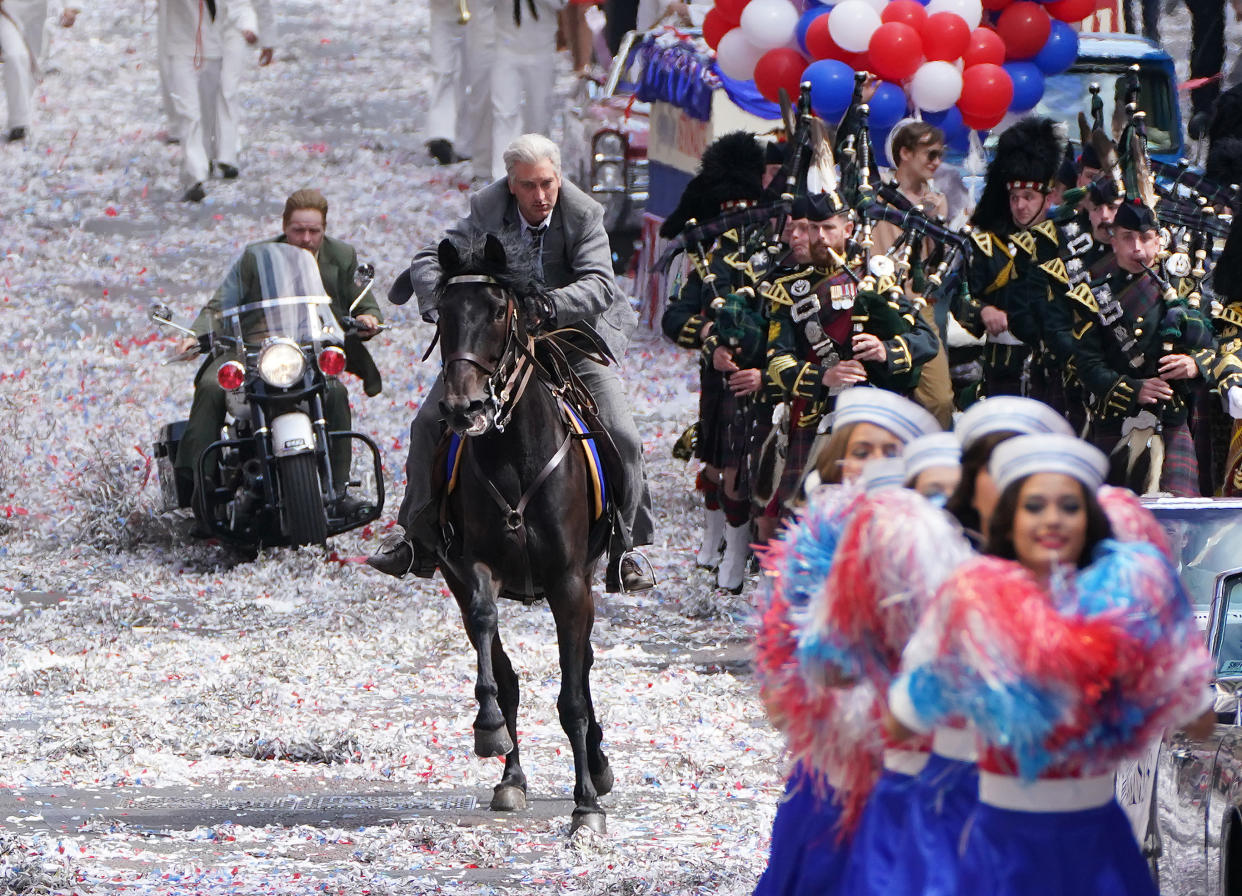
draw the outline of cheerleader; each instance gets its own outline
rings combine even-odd
[[[862,678],[850,687],[835,689],[809,683],[800,671],[801,661],[794,655],[811,597],[821,591],[835,558],[838,538],[861,499],[857,485],[869,460],[898,457],[906,441],[940,430],[934,417],[914,402],[884,390],[856,386],[839,395],[833,415],[833,430],[824,450],[841,461],[824,466],[825,482],[812,493],[797,519],[765,553],[763,586],[758,593],[760,620],[756,646],[756,666],[761,696],[774,724],[785,734],[794,765],[774,821],[769,863],[755,891],[758,896],[774,894],[812,894],[827,896],[839,892],[850,839],[880,768],[881,702],[870,681]]]
[[[919,437],[906,445],[902,454],[903,480],[904,486],[922,495],[934,505],[943,507],[950,495],[954,493],[961,481],[961,445],[954,433],[942,432]]]
[[[1001,443],[1017,435],[1044,433],[1056,433],[1072,436],[1073,432],[1066,420],[1048,405],[1033,399],[1015,396],[999,396],[979,401],[969,407],[957,420],[954,430],[962,446],[960,484],[945,506],[959,521],[972,539],[983,542],[987,532],[986,522],[997,500],[997,492],[988,470],[988,464],[993,451]]]
[[[996,448],[988,467],[999,495],[988,526],[987,554],[964,564],[948,579],[905,650],[903,673],[888,694],[895,720],[913,731],[924,731],[957,715],[974,724],[985,747],[980,758],[979,805],[966,831],[955,893],[994,896],[1155,896],[1157,892],[1126,818],[1113,797],[1114,768],[1167,728],[1209,718],[1211,663],[1176,573],[1160,550],[1146,542],[1118,543],[1096,494],[1109,467],[1105,455],[1087,443],[1062,435],[1016,436]]]

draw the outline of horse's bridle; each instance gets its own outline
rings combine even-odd
[[[486,373],[486,388],[493,407],[493,424],[498,432],[504,432],[516,404],[528,386],[535,369],[533,349],[535,339],[522,327],[513,293],[491,276],[479,274],[451,276],[444,284],[445,288],[460,284],[483,284],[501,286],[506,298],[506,334],[499,358],[494,365],[475,353],[466,351],[455,352],[442,359],[442,368],[456,361],[467,361]]]

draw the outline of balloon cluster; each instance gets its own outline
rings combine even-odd
[[[867,71],[881,79],[869,105],[873,132],[883,134],[914,109],[921,110],[923,118],[941,127],[952,144],[965,139],[968,129],[987,130],[996,126],[1008,112],[1022,113],[1033,109],[1044,94],[1045,77],[1068,70],[1078,55],[1078,33],[1070,26],[1094,12],[1096,0],[1052,0],[1046,4],[1029,0],[842,0],[826,6],[811,0],[803,12],[790,0],[717,0],[703,22],[703,37],[716,52],[718,68],[731,79],[753,82],[761,95],[775,103],[781,89],[794,99],[802,82],[810,82],[813,109],[820,118],[835,124],[852,102],[855,71]]]

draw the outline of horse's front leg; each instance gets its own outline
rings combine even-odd
[[[513,749],[514,744],[497,698],[498,690],[494,665],[495,650],[498,644],[498,628],[497,598],[499,586],[489,567],[480,562],[474,562],[459,583],[460,591],[446,573],[451,588],[457,597],[469,638],[476,651],[477,667],[475,694],[479,707],[473,726],[475,735],[475,753],[481,757],[505,756]]]
[[[545,589],[556,622],[562,681],[557,704],[560,720],[570,742],[575,766],[574,808],[571,833],[584,826],[600,834],[606,831],[605,813],[598,803],[598,793],[591,771],[589,743],[593,738],[593,713],[586,677],[590,665],[588,658],[590,640],[594,619],[594,607],[588,581],[584,573],[567,572],[563,579],[550,588],[545,580]]]

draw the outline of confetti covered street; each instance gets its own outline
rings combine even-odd
[[[544,605],[503,604],[500,627],[524,686],[520,726],[532,808],[506,816],[486,810],[502,763],[473,756],[474,656],[442,580],[390,579],[361,563],[386,533],[381,524],[331,539],[327,549],[269,550],[255,557],[189,537],[189,520],[163,515],[151,446],[161,425],[187,414],[194,364],[167,364],[178,338],[147,320],[148,305],[161,301],[188,324],[244,245],[278,233],[283,197],[302,186],[320,187],[329,199],[328,233],[351,242],[376,268],[380,296],[416,249],[435,240],[462,210],[472,187],[464,165],[435,167],[418,131],[426,108],[426,6],[389,0],[284,0],[275,64],[246,72],[240,178],[210,180],[203,204],[179,202],[178,147],[165,143],[155,58],[152,3],[93,4],[71,31],[55,30],[49,71],[36,92],[36,121],[25,144],[0,145],[0,330],[0,400],[6,437],[0,443],[0,889],[30,893],[368,893],[749,894],[766,861],[769,831],[783,776],[780,741],[765,720],[749,673],[749,599],[715,591],[710,574],[692,567],[700,514],[690,467],[671,458],[671,446],[696,414],[695,360],[650,330],[638,331],[623,371],[645,445],[657,519],[656,542],[648,552],[660,583],[653,593],[598,597],[592,687],[617,785],[607,798],[608,836],[569,835],[573,762],[555,711],[559,672],[552,619]],[[392,328],[369,343],[384,378],[383,394],[370,399],[349,379],[355,429],[371,434],[384,451],[390,526],[402,491],[408,424],[437,369],[419,361],[432,335],[412,309],[383,305]]]

